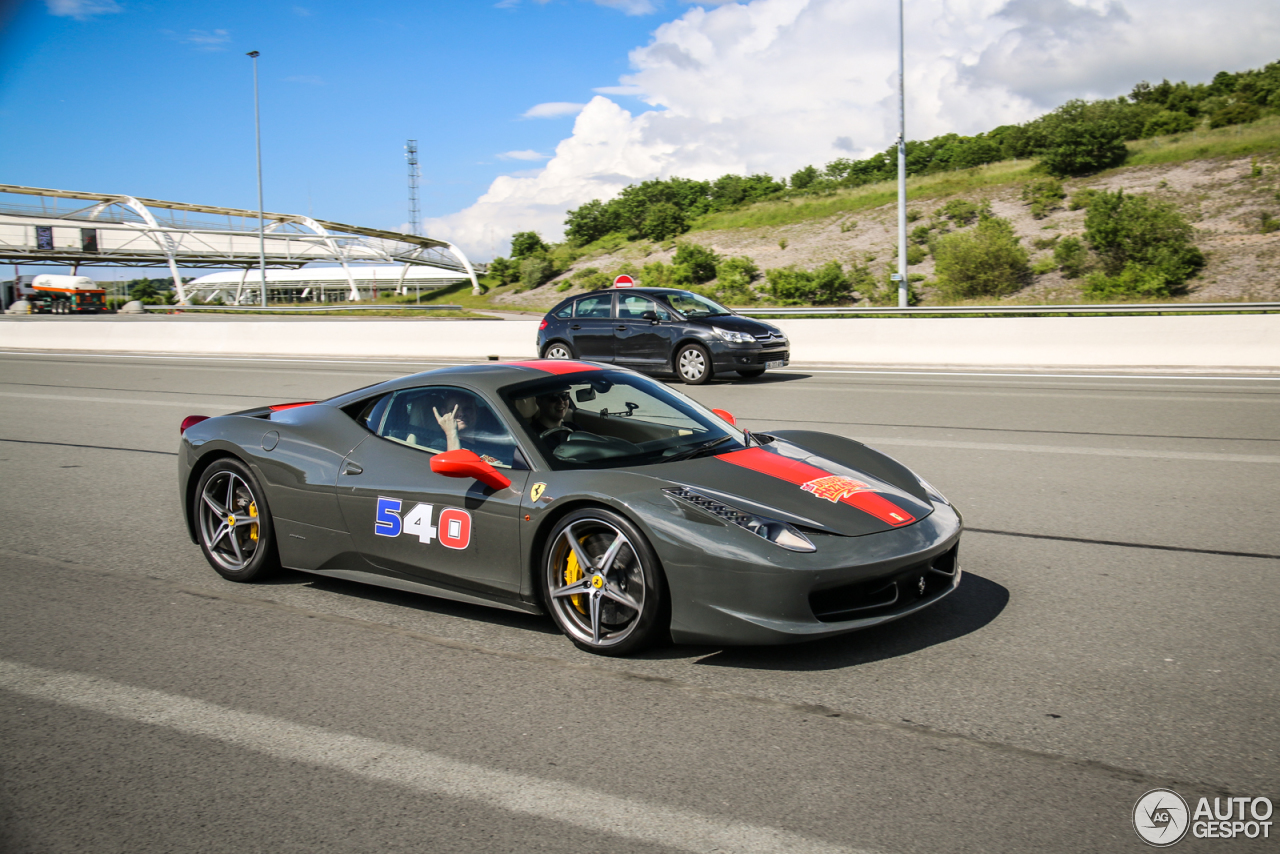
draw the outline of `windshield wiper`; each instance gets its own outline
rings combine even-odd
[[[668,462],[689,459],[694,457],[704,452],[717,447],[733,439],[733,435],[728,435],[703,442],[668,457],[664,460]]]

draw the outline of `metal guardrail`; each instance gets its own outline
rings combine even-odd
[[[464,310],[464,306],[456,305],[358,305],[303,307],[273,307],[269,306],[265,309],[259,306],[161,305],[142,305],[146,311],[167,313],[193,311],[263,313],[303,313],[349,311],[427,311]]]
[[[914,308],[880,307],[852,308],[791,307],[734,309],[738,314],[776,316],[794,315],[807,316],[905,315],[912,316],[947,315],[974,315],[1105,314],[1222,313],[1280,312],[1280,302],[1242,303],[1128,304],[1052,306],[993,306]]]

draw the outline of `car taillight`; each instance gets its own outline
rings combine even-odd
[[[210,416],[196,415],[190,415],[183,419],[180,430],[181,433],[185,433],[185,431],[196,424],[208,419]]]
[[[299,402],[273,405],[268,408],[273,412],[281,411],[299,407],[313,405],[317,401],[306,401],[304,402]]]
[[[545,318],[540,322],[539,331],[545,330],[548,324]]]

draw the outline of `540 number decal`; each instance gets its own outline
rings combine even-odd
[[[419,503],[402,516],[402,502],[398,499],[378,497],[375,523],[375,535],[398,538],[402,533],[415,534],[422,543],[429,544],[435,539],[448,548],[465,550],[470,544],[472,522],[470,514],[462,509],[450,507],[440,510],[437,522],[433,525],[434,505]]]

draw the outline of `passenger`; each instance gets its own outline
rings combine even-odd
[[[565,390],[536,396],[537,411],[531,419],[532,427],[546,445],[549,451],[553,451],[572,433],[578,431],[575,426],[565,421],[571,409],[571,398],[569,390]]]
[[[473,450],[487,463],[511,466],[510,460],[501,461],[488,452],[498,450],[489,445],[493,444],[475,434],[478,422],[476,405],[474,399],[464,394],[449,394],[444,401],[444,413],[433,406],[433,414],[446,439],[446,450],[450,451],[462,449]]]

